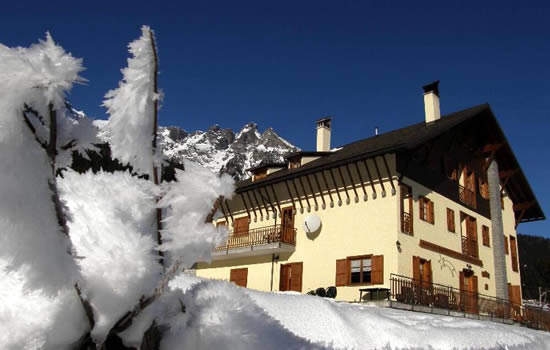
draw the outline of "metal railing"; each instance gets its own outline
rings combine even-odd
[[[475,193],[471,190],[461,185],[458,185],[459,191],[459,200],[464,203],[474,208],[476,208],[476,198]]]
[[[451,310],[503,319],[513,320],[529,327],[543,330],[550,331],[550,312],[540,308],[530,307],[514,304],[506,300],[481,294],[458,289],[448,286],[413,279],[408,277],[395,274],[391,274],[390,279],[390,284],[391,298],[396,301],[408,304],[434,307]]]
[[[462,253],[472,257],[478,258],[479,256],[478,244],[476,240],[470,239],[466,236],[462,236]]]
[[[225,243],[213,249],[216,251],[247,247],[279,242],[294,245],[296,241],[296,230],[294,227],[278,225],[273,225],[249,230],[234,231],[230,233]]]
[[[413,234],[413,219],[410,213],[402,212],[401,215],[401,231],[404,233],[411,235]]]

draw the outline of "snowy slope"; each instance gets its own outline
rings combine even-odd
[[[490,322],[404,311],[365,305],[339,302],[329,299],[293,293],[266,293],[238,287],[223,281],[210,281],[187,275],[182,275],[172,282],[172,287],[181,289],[184,294],[183,301],[188,308],[186,313],[170,322],[172,326],[179,325],[163,340],[162,349],[170,349],[176,344],[183,344],[195,349],[406,349],[535,349],[545,350],[550,349],[550,333],[514,326]]]

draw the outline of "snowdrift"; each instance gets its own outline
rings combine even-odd
[[[489,322],[397,310],[366,305],[337,302],[333,300],[290,292],[266,293],[238,287],[227,282],[207,280],[183,274],[171,283],[172,288],[182,290],[182,301],[186,306],[186,312],[170,320],[171,332],[163,341],[162,349],[188,348],[193,349],[482,349],[541,349],[550,349],[550,333],[520,327]]]

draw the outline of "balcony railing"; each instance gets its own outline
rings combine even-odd
[[[469,256],[477,258],[479,257],[478,250],[478,245],[477,241],[470,239],[466,236],[462,236],[462,253]]]
[[[475,193],[471,190],[461,185],[458,186],[459,190],[459,200],[473,208],[476,208],[476,198]]]
[[[528,327],[550,331],[550,312],[540,308],[530,307],[514,304],[506,300],[458,289],[448,286],[421,281],[407,277],[394,274],[390,275],[390,287],[392,299],[407,304],[435,307],[450,310],[502,319],[507,319],[522,323]]]
[[[406,234],[413,235],[413,220],[412,216],[409,213],[403,212],[401,214],[401,231]]]
[[[214,251],[228,250],[230,249],[248,247],[268,244],[273,243],[285,243],[291,245],[295,245],[296,239],[296,229],[293,227],[278,225],[273,225],[264,227],[238,232],[240,231],[231,232],[225,243],[215,248]]]

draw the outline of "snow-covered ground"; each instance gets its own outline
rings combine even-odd
[[[194,349],[538,349],[550,349],[550,333],[504,324],[398,310],[352,303],[339,302],[329,299],[289,292],[266,293],[238,287],[227,282],[206,280],[184,274],[174,280],[170,286],[183,290],[182,302],[187,306],[186,312],[181,314],[180,319],[171,321],[172,333],[163,340],[163,349],[187,348]]]

